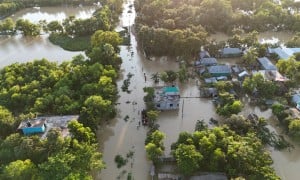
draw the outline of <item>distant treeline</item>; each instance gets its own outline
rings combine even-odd
[[[0,0],[0,18],[2,18],[10,15],[21,9],[29,7],[40,6],[56,6],[65,4],[76,5],[82,4],[83,5],[91,5],[94,3],[98,2],[98,0]]]
[[[140,45],[148,56],[175,56],[196,55],[200,47],[208,44],[207,39],[209,33],[222,32],[230,34],[237,29],[241,31],[248,32],[256,31],[260,32],[267,31],[279,31],[286,30],[298,32],[300,28],[300,16],[299,11],[300,3],[287,0],[281,1],[281,4],[271,0],[248,0],[246,1],[234,0],[156,0],[136,0],[135,7],[137,12],[136,25],[136,30],[139,40]]]

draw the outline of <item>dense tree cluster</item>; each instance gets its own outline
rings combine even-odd
[[[157,163],[159,161],[159,157],[163,155],[165,147],[164,148],[163,141],[166,135],[160,131],[158,130],[155,131],[148,135],[147,143],[145,147],[147,156],[149,160],[151,160],[155,163]]]
[[[242,86],[245,92],[251,95],[256,95],[254,96],[259,97],[265,99],[271,98],[278,94],[279,92],[279,88],[276,83],[273,82],[265,79],[262,74],[256,74],[251,77],[246,77],[246,78],[243,83]]]
[[[183,0],[165,0],[161,1],[155,0],[137,0],[135,6],[137,11],[136,26],[137,33],[139,40],[141,46],[147,56],[162,56],[164,55],[177,57],[178,56],[194,56],[199,50],[200,46],[207,44],[207,32],[212,33],[218,31],[229,33],[233,29],[239,29],[248,32],[256,30],[258,32],[270,30],[288,30],[297,31],[299,28],[299,12],[297,8],[297,3],[286,1],[282,5],[270,0],[251,0],[247,1],[229,0],[191,0],[187,1]]]
[[[217,88],[218,92],[218,98],[215,99],[215,103],[217,104],[217,109],[216,111],[219,115],[227,117],[231,116],[233,114],[237,114],[242,111],[243,106],[242,102],[239,100],[237,98],[233,92],[233,85],[231,82],[227,81],[220,81],[213,85]]]
[[[300,120],[299,118],[294,116],[293,111],[291,110],[286,109],[284,105],[282,104],[277,103],[273,105],[272,106],[272,112],[276,117],[281,124],[282,124],[286,131],[288,135],[289,135],[294,138],[300,138]]]
[[[260,140],[253,133],[249,133],[244,136],[241,136],[230,130],[226,127],[216,127],[212,129],[205,129],[201,131],[196,131],[193,133],[181,132],[177,141],[172,146],[172,151],[180,171],[186,175],[191,175],[197,172],[224,172],[231,178],[242,176],[247,179],[280,179],[275,173],[274,169],[271,167],[272,161],[270,154],[266,152]]]
[[[279,60],[276,64],[277,67],[279,72],[283,74],[288,77],[291,81],[291,83],[294,83],[295,85],[300,84],[297,82],[300,82],[300,71],[299,73],[300,67],[300,62],[296,60],[296,58],[295,56],[291,56],[289,59],[285,60]]]
[[[0,123],[1,127],[0,136],[1,140],[0,145],[0,179],[92,179],[91,171],[96,170],[100,170],[105,167],[101,154],[96,143],[95,131],[101,122],[108,120],[116,115],[115,104],[117,97],[117,90],[116,81],[121,60],[118,54],[119,51],[118,46],[121,41],[121,39],[117,33],[106,31],[111,29],[110,24],[105,30],[103,29],[96,32],[91,43],[90,52],[97,48],[102,49],[95,55],[87,52],[87,58],[81,55],[74,57],[72,61],[67,61],[60,64],[50,62],[45,59],[24,63],[17,63],[7,66],[0,70]],[[70,137],[63,137],[58,130],[52,129],[49,131],[46,138],[42,139],[38,136],[24,136],[15,132],[18,125],[24,119],[32,118],[33,114],[54,115],[80,114],[78,121],[72,121],[68,124],[68,128],[71,135]],[[18,30],[22,30],[25,35],[35,35],[35,25],[25,20],[18,20],[15,26]],[[9,33],[14,31],[12,20],[8,19],[0,23],[1,30]],[[64,32],[67,28],[57,23],[53,22],[47,25],[53,31]],[[107,1],[108,5],[113,6],[115,2],[121,3],[121,1]],[[103,10],[112,11],[105,6],[104,6]],[[22,28],[29,29],[28,33]],[[95,31],[99,29],[91,29]],[[70,32],[75,32],[69,29]],[[88,33],[95,33],[91,31]]]
[[[87,99],[91,96],[103,96],[105,100],[111,102],[106,106],[113,108],[113,103],[116,98],[117,90],[113,80],[117,78],[117,73],[112,66],[104,66],[98,63],[90,65],[88,61],[84,61],[83,56],[78,56],[71,62],[66,62],[60,65],[48,61],[44,59],[22,64],[16,63],[2,69],[0,73],[0,80],[1,78],[0,89],[1,105],[6,107],[15,114],[23,113],[36,112],[44,114],[78,114]]]
[[[0,178],[3,179],[48,179],[92,179],[91,175],[89,174],[91,170],[99,170],[105,167],[101,159],[102,154],[98,152],[97,146],[95,143],[95,137],[89,128],[86,128],[76,121],[72,121],[69,126],[70,130],[73,134],[72,138],[63,138],[59,131],[53,129],[49,131],[46,139],[41,139],[37,136],[26,137],[19,134],[12,134],[0,143],[0,155],[1,169]]]

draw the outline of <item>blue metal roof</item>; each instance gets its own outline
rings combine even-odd
[[[174,86],[175,87],[171,86],[168,86],[170,87],[164,87],[164,92],[179,92],[179,91],[178,87]]]
[[[278,47],[276,48],[269,48],[269,52],[272,53],[274,53],[278,55],[280,59],[287,59],[292,56],[296,53],[299,53],[300,52],[300,48],[288,48],[282,47],[284,48]]]
[[[233,54],[241,54],[242,52],[243,51],[239,48],[225,48],[222,50],[222,54],[224,55]]]
[[[264,70],[277,70],[277,68],[268,58],[264,57],[260,58],[257,59],[259,63],[260,63]]]
[[[215,58],[209,57],[211,58],[203,58],[200,60],[200,64],[203,65],[216,65],[217,63],[217,59]]]
[[[231,73],[231,69],[230,66],[226,65],[215,65],[217,66],[212,66],[208,67],[208,72],[212,74],[215,73],[226,73],[230,74]]]
[[[292,97],[292,102],[298,104],[300,101],[300,94],[294,94]]]

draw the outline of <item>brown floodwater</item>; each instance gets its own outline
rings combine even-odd
[[[92,16],[93,13],[97,7],[95,6],[84,6],[80,7],[70,6],[61,6],[57,7],[41,7],[37,9],[38,8],[28,8],[18,11],[10,17],[14,20],[21,19],[26,19],[31,21],[32,22],[37,23],[41,20],[45,20],[49,22],[56,20],[58,21],[62,21],[70,16],[74,16],[77,18],[86,19]]]
[[[294,35],[295,34],[287,31],[278,32],[268,31],[266,32],[259,33],[258,38],[258,39],[260,43],[268,43],[273,44],[277,43],[282,45],[283,44],[290,40]],[[211,34],[211,35],[209,39],[214,40],[215,40],[218,42],[222,41],[226,41],[230,36],[224,33],[218,32],[219,33]]]
[[[34,60],[35,59],[40,59],[45,58],[52,62],[56,62],[60,63],[67,60],[71,60],[74,56],[85,53],[81,52],[76,52],[66,51],[60,47],[52,44],[48,39],[48,35],[42,35],[38,37],[26,37],[19,35],[15,36],[0,36],[0,68],[17,62],[22,63]]]
[[[134,179],[151,179],[150,172],[151,163],[147,160],[144,147],[144,141],[146,137],[147,128],[142,126],[138,128],[137,126],[140,119],[140,112],[145,106],[143,101],[144,93],[142,89],[147,86],[154,86],[153,82],[148,78],[154,73],[166,70],[178,70],[178,63],[167,58],[161,58],[154,61],[147,60],[138,49],[135,37],[132,33],[131,40],[132,45],[129,47],[121,46],[121,55],[123,62],[121,69],[122,76],[118,82],[119,90],[123,82],[129,72],[135,75],[131,78],[130,88],[131,92],[130,94],[120,91],[120,97],[118,101],[118,114],[117,118],[111,121],[108,126],[99,130],[97,134],[99,138],[100,148],[103,153],[103,159],[106,164],[106,169],[102,170],[96,177],[96,179],[126,179],[128,171],[132,173]],[[197,80],[192,79],[187,82],[180,85],[180,92],[182,97],[196,97],[194,98],[182,98],[180,104],[179,110],[161,112],[157,121],[160,126],[160,130],[166,134],[166,138],[164,144],[166,148],[165,155],[169,155],[171,151],[170,148],[171,144],[176,141],[180,132],[185,131],[193,132],[197,120],[205,120],[208,124],[210,117],[219,118],[215,111],[215,107],[210,99],[195,98],[199,96],[199,90],[197,84]],[[291,180],[298,179],[298,174],[297,170],[300,166],[300,160],[299,147],[295,146],[296,148],[290,152],[286,151],[276,151],[269,149],[274,162],[274,167],[277,173],[282,179]],[[133,0],[124,3],[124,12],[121,17],[120,30],[122,26],[130,26],[134,21],[135,13],[128,13],[129,5],[133,3]],[[246,98],[246,106],[241,114],[246,115],[250,113],[255,113],[260,116],[268,119],[272,117],[272,113],[270,109],[266,110],[261,110],[260,108],[249,106]],[[271,32],[269,33],[264,33],[259,36],[261,42],[278,38],[280,42],[284,42],[289,39],[292,35],[288,33],[277,33]],[[118,169],[114,159],[116,155],[122,155],[124,158],[129,151],[134,151],[134,155],[124,167]],[[233,59],[220,59],[220,63],[234,64],[240,60],[238,57]],[[275,123],[270,122],[269,128],[281,134],[280,130]],[[223,40],[224,35],[218,35],[218,40]],[[148,80],[145,83],[144,72]],[[128,121],[123,120],[127,116],[129,117]],[[159,85],[165,85],[161,81]]]
[[[131,92],[130,94],[120,91],[120,97],[118,101],[118,115],[116,119],[111,120],[107,127],[99,129],[96,135],[99,137],[100,149],[103,153],[103,158],[106,164],[106,168],[97,174],[95,178],[105,180],[118,179],[126,179],[127,174],[124,172],[132,172],[133,176],[136,180],[144,180],[151,179],[149,172],[151,164],[146,158],[144,147],[144,141],[146,137],[147,127],[142,127],[136,128],[140,119],[140,111],[144,108],[143,95],[144,97],[143,87],[155,85],[150,79],[151,73],[161,72],[165,70],[178,70],[178,63],[168,58],[161,58],[154,61],[150,61],[144,58],[143,54],[138,50],[135,37],[132,34],[131,39],[132,45],[129,47],[121,46],[121,56],[123,60],[122,69],[122,76],[117,84],[120,89],[126,76],[129,72],[133,74],[129,88]],[[83,52],[70,52],[52,44],[48,40],[46,35],[34,38],[30,37],[15,36],[13,37],[0,36],[0,68],[15,62],[26,62],[31,60],[44,58],[59,63],[69,59]],[[178,134],[182,131],[193,131],[196,121],[204,119],[208,124],[210,117],[219,118],[215,112],[215,108],[210,99],[190,98],[182,98],[178,111],[161,112],[157,122],[160,126],[160,130],[166,133],[165,145],[166,149],[165,154],[169,156],[170,150],[170,145],[177,140]],[[300,166],[300,146],[292,142],[295,147],[292,151],[275,151],[269,148],[274,162],[274,167],[278,175],[285,180],[294,180],[298,179],[298,170]],[[24,18],[34,21],[37,21],[45,19],[50,20],[54,19],[61,20],[69,15],[73,15],[83,18],[88,14],[93,7],[81,13],[82,7],[66,7],[58,8],[53,8],[27,9],[14,14],[13,19]],[[123,26],[129,26],[133,24],[135,16],[134,8],[130,8],[129,5],[133,4],[133,0],[129,0],[124,3],[124,12],[121,17],[121,22],[118,30]],[[197,80],[192,79],[187,82],[180,85],[181,97],[195,97],[199,96],[199,91],[197,85]],[[286,32],[280,33],[272,32],[268,32],[259,35],[261,43],[263,41],[277,39],[281,42],[287,41],[292,35]],[[134,151],[134,156],[129,161],[125,167],[118,169],[114,161],[114,157],[118,154],[125,156],[130,151]],[[257,107],[253,107],[246,104],[245,108],[241,114],[247,115],[253,112],[266,118],[271,118],[271,110],[263,111]],[[269,128],[280,134],[283,133],[275,120],[269,120]],[[239,58],[235,59],[219,59],[221,63],[233,64],[239,61]],[[219,40],[226,40],[228,37],[222,33],[211,36]],[[145,83],[144,74],[146,72],[147,80]],[[124,118],[128,115],[129,119],[125,122]],[[128,13],[131,9],[132,13]],[[162,81],[159,85],[163,85]]]
[[[60,63],[67,60],[71,60],[75,56],[80,54],[84,54],[84,52],[73,52],[64,50],[57,46],[52,44],[48,39],[48,35],[43,35],[36,37],[25,37],[20,35],[14,36],[0,36],[0,68],[10,64],[17,62],[21,63],[31,61],[35,59],[40,59],[45,58],[51,61]],[[43,7],[39,9],[29,8],[20,11],[10,17],[15,20],[19,18],[24,18],[36,23],[40,20],[47,20],[48,22],[52,20],[57,20],[61,21],[65,18],[71,15],[84,19],[85,18],[91,17],[92,14],[96,7],[94,6],[90,6],[86,7]]]

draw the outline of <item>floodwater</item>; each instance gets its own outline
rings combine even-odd
[[[144,147],[144,141],[146,137],[147,127],[137,127],[140,120],[140,111],[145,108],[143,100],[144,95],[143,87],[154,85],[150,78],[151,74],[168,70],[178,70],[178,63],[166,58],[162,58],[152,61],[145,59],[143,55],[138,49],[135,36],[131,33],[131,46],[121,46],[121,55],[123,62],[121,68],[122,76],[117,83],[120,91],[120,97],[118,101],[118,116],[105,127],[98,130],[97,135],[99,138],[100,148],[103,153],[103,159],[106,164],[106,168],[96,175],[96,179],[127,179],[127,173],[132,173],[133,179],[151,179],[149,172],[151,166],[151,162],[147,160]],[[205,120],[208,124],[210,118],[220,118],[215,112],[215,107],[210,99],[197,98],[199,95],[199,90],[197,84],[197,80],[192,79],[187,82],[180,85],[180,89],[181,97],[195,97],[193,98],[182,98],[180,104],[179,110],[161,112],[157,121],[160,126],[160,130],[166,134],[166,138],[164,142],[166,148],[165,155],[169,155],[171,151],[170,148],[171,144],[176,141],[180,132],[185,131],[193,132],[197,120]],[[295,146],[296,148],[290,152],[286,151],[276,151],[269,149],[274,160],[274,167],[277,173],[282,179],[291,180],[298,179],[298,174],[297,170],[300,166],[300,160],[299,147]],[[130,26],[134,21],[135,13],[128,13],[129,5],[133,3],[133,0],[129,0],[124,5],[124,12],[121,17],[120,29],[121,26]],[[272,115],[271,110],[262,110],[257,107],[252,107],[246,103],[244,110],[241,114],[246,115],[250,113],[255,113],[260,116],[269,119]],[[124,158],[129,151],[134,151],[134,155],[123,168],[118,169],[114,159],[116,155],[122,155]],[[122,86],[123,80],[127,78],[128,73],[133,74],[129,88],[131,93],[122,92],[120,87]],[[269,40],[280,35],[275,33],[271,34],[266,33],[260,36],[260,41]],[[224,63],[234,64],[238,59],[222,59]],[[285,41],[292,36],[284,33],[278,39]],[[280,134],[279,128],[270,122],[269,127]],[[129,117],[127,121],[124,120],[127,115]],[[147,78],[145,82],[144,76],[144,72]],[[159,85],[163,85],[162,81]]]
[[[56,20],[58,21],[62,21],[70,16],[74,16],[77,18],[86,19],[92,16],[92,15],[96,8],[95,6],[85,6],[81,7],[67,6],[63,6],[59,7],[42,7],[38,9],[36,8],[27,8],[20,11],[19,11],[10,17],[14,20],[21,19],[26,19],[31,21],[32,22],[37,23],[41,20],[45,20],[49,22]]]
[[[284,44],[294,36],[294,34],[290,32],[285,31],[281,32],[273,32],[269,31],[267,32],[263,32],[258,35],[258,39],[260,43],[278,44],[282,46],[284,46]],[[242,59],[240,58],[219,58],[218,61],[221,64],[227,64],[229,65],[240,64],[242,63]],[[210,40],[215,40],[218,42],[222,41],[226,41],[229,37],[229,36],[223,33],[215,33],[217,34],[213,34],[210,36]]]
[[[52,44],[48,39],[48,35],[43,35],[36,37],[26,37],[19,35],[15,36],[0,36],[0,68],[13,63],[17,62],[21,63],[31,61],[35,59],[40,59],[45,58],[51,61],[60,63],[67,60],[71,60],[74,56],[85,53],[81,52],[75,52],[67,51],[63,49],[58,46]],[[46,19],[47,21],[56,20],[62,20],[68,16],[73,15],[79,18],[86,18],[91,17],[92,13],[95,9],[95,7],[90,6],[88,7],[43,7],[39,9],[29,8],[18,12],[11,17],[15,20],[19,18],[24,18],[36,23],[40,20]]]
[[[279,43],[277,44],[283,45],[284,44],[294,36],[294,33],[289,32],[285,31],[279,32],[268,31],[266,32],[259,33],[258,37],[258,41],[261,43],[267,43],[274,44]],[[218,32],[219,33],[211,34],[210,39],[211,40],[215,40],[218,42],[222,41],[226,41],[230,36],[224,33]]]
[[[167,58],[163,58],[152,61],[146,60],[141,52],[138,50],[135,37],[132,33],[130,47],[125,46],[121,46],[121,55],[123,62],[121,69],[122,76],[117,83],[120,91],[120,97],[118,101],[118,116],[114,119],[104,128],[98,130],[97,135],[99,137],[100,149],[103,153],[103,158],[107,167],[96,175],[96,179],[108,180],[113,179],[127,179],[127,172],[131,172],[135,180],[144,180],[151,179],[149,172],[151,164],[146,158],[144,147],[144,141],[146,137],[147,128],[142,126],[138,128],[137,126],[140,119],[140,111],[144,108],[143,95],[144,97],[143,87],[154,85],[150,78],[151,74],[168,70],[178,70],[178,63]],[[164,142],[166,149],[165,154],[169,156],[170,150],[170,145],[177,140],[178,134],[182,131],[187,131],[192,132],[197,120],[204,120],[208,123],[211,117],[219,119],[215,112],[215,108],[210,99],[202,99],[198,98],[199,92],[197,85],[197,80],[193,79],[179,86],[182,97],[196,97],[194,98],[181,98],[180,107],[178,111],[161,112],[157,122],[160,126],[160,130],[167,134]],[[15,62],[25,62],[37,59],[46,58],[51,61],[63,62],[83,52],[68,52],[54,45],[49,42],[46,35],[34,38],[18,36],[10,37],[0,36],[0,68]],[[275,151],[270,149],[272,157],[274,161],[274,167],[278,175],[285,180],[294,180],[298,179],[298,170],[300,166],[300,146],[293,143],[295,147],[291,152],[287,151]],[[42,13],[53,15],[56,20],[60,20],[70,15],[74,15],[83,18],[81,8],[67,8],[53,8],[29,9],[16,13],[13,18],[25,17],[37,21],[47,18],[48,21],[51,18]],[[128,7],[135,0],[127,0],[124,5],[124,10],[119,28],[123,26],[129,26],[133,24],[135,16],[134,8]],[[260,34],[260,41],[272,40],[278,38],[280,42],[284,42],[289,39],[292,35],[288,33],[278,33],[270,32],[265,34]],[[118,169],[114,161],[114,157],[119,154],[125,157],[129,151],[134,151],[134,157],[128,161],[126,166]],[[271,118],[271,110],[262,111],[257,107],[253,107],[246,105],[242,114],[247,115],[253,112],[266,118]],[[133,74],[129,88],[132,93],[121,92],[121,87],[129,72]],[[280,134],[282,133],[276,122],[277,121],[269,121],[270,125],[269,127]],[[237,60],[234,59],[223,59],[222,62],[232,64]],[[226,36],[221,34],[215,36],[217,40],[225,40]],[[125,122],[124,118],[128,115],[129,119]],[[87,8],[86,14],[91,13]],[[147,78],[145,83],[144,72]],[[61,15],[62,11],[67,15]],[[129,13],[130,8],[133,13]],[[36,18],[35,13],[40,18]],[[159,85],[163,85],[162,81]]]
[[[143,87],[154,85],[150,78],[152,73],[160,72],[167,70],[172,70],[177,71],[179,67],[177,62],[163,58],[152,61],[146,60],[142,54],[138,51],[135,37],[132,33],[131,38],[131,47],[121,46],[121,55],[123,62],[121,69],[123,76],[118,82],[119,90],[122,85],[123,81],[128,73],[135,74],[131,79],[129,89],[132,93],[128,94],[120,91],[120,97],[118,101],[119,105],[117,107],[119,111],[118,117],[109,124],[108,127],[101,129],[97,133],[103,155],[103,160],[105,161],[107,168],[103,170],[97,177],[97,179],[126,179],[127,175],[124,171],[132,173],[134,179],[151,179],[149,172],[151,164],[146,158],[144,143],[147,131],[147,127],[137,127],[138,123],[141,119],[140,111],[145,108],[143,100],[144,95]],[[192,98],[182,98],[179,110],[166,112],[161,112],[157,122],[160,126],[160,130],[166,134],[166,138],[164,142],[166,149],[165,154],[169,156],[171,143],[176,141],[180,131],[194,131],[195,124],[197,120],[204,119],[208,121],[211,116],[216,117],[212,102],[206,99]],[[186,97],[199,97],[199,91],[195,80],[191,80],[184,85],[180,86],[181,96]],[[114,160],[115,156],[119,154],[124,157],[130,151],[135,151],[133,159],[129,161],[125,167],[118,169]],[[122,20],[121,25],[127,25],[134,22],[134,13],[128,13],[128,7],[134,1],[127,1],[124,6],[125,8]],[[130,120],[126,121],[124,119],[128,115]],[[144,72],[146,75],[146,82],[144,78]],[[133,51],[133,56],[130,55]],[[164,85],[162,83],[158,85]]]
[[[56,62],[60,63],[67,60],[71,60],[75,56],[84,53],[82,52],[75,52],[67,51],[58,46],[52,44],[48,39],[48,35],[42,35],[38,37],[26,37],[19,35],[10,37],[4,36],[0,36],[0,68],[17,62],[22,63],[31,61],[35,59],[40,59],[45,58],[52,62]]]

